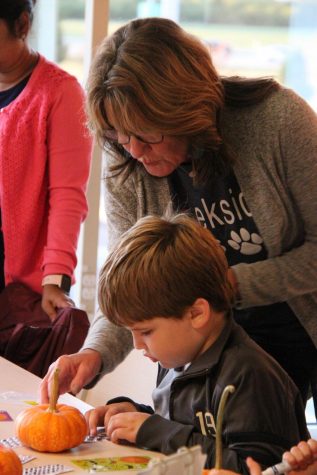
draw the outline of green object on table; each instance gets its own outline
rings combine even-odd
[[[216,453],[215,468],[219,470],[222,464],[222,426],[224,411],[227,399],[230,393],[232,393],[235,391],[235,387],[233,385],[229,385],[224,388],[221,397],[217,414],[216,431]]]
[[[72,460],[72,463],[85,470],[98,472],[113,471],[134,470],[138,470],[146,468],[150,460],[150,457],[138,456],[134,456],[130,456],[112,457],[102,458],[80,459]]]

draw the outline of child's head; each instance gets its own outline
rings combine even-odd
[[[199,298],[205,299],[215,311],[225,313],[230,309],[233,297],[233,292],[227,277],[228,264],[222,247],[207,229],[198,224],[195,220],[184,214],[179,214],[166,217],[149,216],[141,219],[123,235],[120,241],[108,256],[100,273],[99,284],[99,305],[104,315],[113,323],[124,326],[140,321],[150,319],[156,316],[181,318],[185,310]]]
[[[163,218],[151,216],[139,220],[130,230],[125,233],[116,247],[109,255],[100,274],[99,287],[99,305],[105,316],[115,324],[126,326],[132,329],[136,326],[142,330],[156,317],[165,319],[182,320],[185,314],[197,301],[204,302],[209,309],[218,314],[226,314],[230,308],[233,296],[233,291],[227,278],[228,266],[223,249],[208,230],[201,226],[193,219],[183,214]]]

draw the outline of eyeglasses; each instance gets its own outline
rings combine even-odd
[[[158,144],[162,142],[164,138],[164,134],[157,134],[153,133],[153,134],[140,135],[130,134],[130,135],[118,133],[117,129],[107,129],[104,133],[104,138],[110,141],[116,142],[121,145],[125,145],[130,143],[131,136],[135,137],[139,141],[146,144]]]

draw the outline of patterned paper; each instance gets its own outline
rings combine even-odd
[[[106,439],[108,439],[107,435],[104,430],[105,429],[98,429],[97,434],[96,436],[89,435],[87,436],[86,437],[84,441],[86,443],[90,443],[100,441]]]
[[[34,456],[28,455],[24,455],[18,454],[18,455],[20,459],[22,464],[24,464],[31,461],[32,460],[36,459],[36,457]]]
[[[57,464],[53,464],[55,465],[47,465],[35,467],[25,468],[23,470],[23,475],[57,475],[73,471],[73,468],[65,466],[66,465]]]
[[[7,437],[9,438],[1,439],[0,440],[0,444],[8,448],[14,448],[22,446],[21,442],[20,441],[17,437]]]
[[[120,457],[96,458],[84,459],[80,459],[72,460],[72,464],[73,463],[84,470],[90,471],[88,473],[101,472],[113,471],[134,470],[138,470],[146,468],[150,460],[150,457],[138,456],[122,456]]]

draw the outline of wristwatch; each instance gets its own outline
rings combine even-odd
[[[51,285],[55,285],[62,289],[64,292],[68,294],[70,290],[71,286],[71,279],[68,275],[62,274],[57,274],[53,275],[48,275],[43,278],[42,282],[42,286],[50,284]]]

